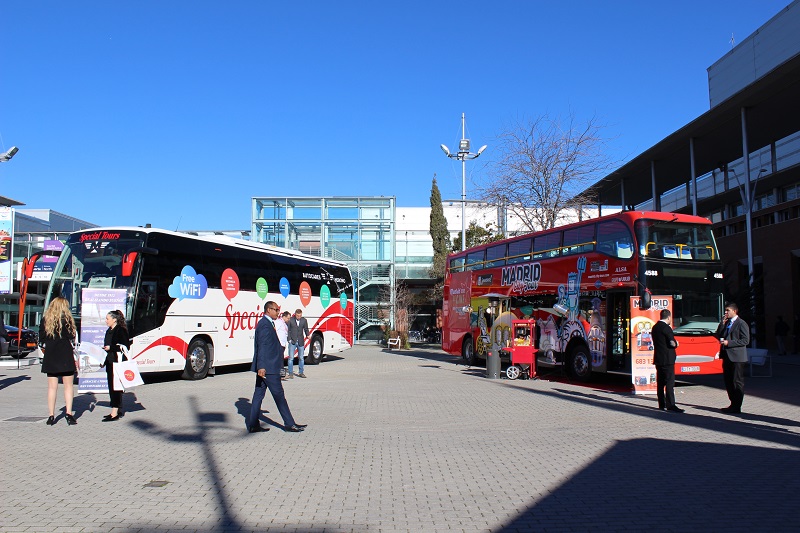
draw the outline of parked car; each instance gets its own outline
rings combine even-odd
[[[20,350],[18,347],[18,328],[10,325],[5,325],[6,333],[0,336],[0,355],[9,355],[15,358],[23,358],[35,350],[38,344],[38,332],[23,327],[22,342],[22,346]]]

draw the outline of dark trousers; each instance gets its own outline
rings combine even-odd
[[[291,414],[285,395],[280,376],[276,374],[269,374],[262,378],[257,375],[251,407],[250,418],[248,422],[248,427],[254,427],[258,425],[261,413],[261,406],[268,388],[270,392],[286,427],[295,426],[295,422]]]
[[[110,404],[111,408],[120,408],[122,405],[122,401],[123,391],[115,391],[113,384],[114,380],[113,373],[113,362],[106,361],[105,367],[106,369],[109,393],[110,397]]]
[[[722,357],[723,361],[723,373],[726,389],[731,403],[731,407],[736,410],[740,410],[743,402],[744,394],[744,375],[746,363],[734,362],[730,361],[727,356],[723,353]]]
[[[675,406],[674,388],[675,378],[675,367],[673,363],[668,365],[660,365],[656,366],[657,394],[659,408],[667,408]]]

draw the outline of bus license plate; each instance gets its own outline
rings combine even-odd
[[[682,367],[681,368],[681,372],[686,373],[695,372],[699,372],[701,367],[697,366],[684,366]]]

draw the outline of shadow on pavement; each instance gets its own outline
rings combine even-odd
[[[216,460],[212,452],[210,439],[207,433],[215,427],[226,422],[227,413],[218,412],[204,413],[199,411],[197,400],[194,396],[190,396],[188,400],[195,423],[196,431],[188,433],[181,433],[163,429],[152,423],[140,420],[133,421],[131,425],[137,429],[156,437],[169,441],[198,444],[202,450],[204,458],[204,464],[212,480],[213,494],[217,501],[216,509],[221,517],[215,529],[224,531],[241,529],[240,525],[232,512],[224,489],[225,484],[220,475]]]
[[[19,376],[11,377],[0,379],[0,390],[1,390],[15,384],[31,379],[31,377],[26,375],[21,375]]]
[[[589,526],[599,530],[617,531],[756,530],[788,531],[795,528],[773,516],[776,504],[795,510],[800,500],[800,484],[795,473],[800,471],[800,455],[797,451],[718,443],[686,442],[655,438],[617,441],[604,453],[557,488],[531,487],[530,495],[536,502],[499,530],[503,532],[556,530],[561,531],[585,531]],[[744,462],[758,462],[759,468],[738,468]]]

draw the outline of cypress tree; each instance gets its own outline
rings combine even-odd
[[[447,225],[447,221],[444,215],[441,196],[437,183],[435,173],[434,175],[431,188],[430,203],[431,208],[430,217],[430,234],[432,238],[434,254],[431,274],[434,279],[439,280],[444,280],[445,265],[446,257],[449,251],[450,240]]]

